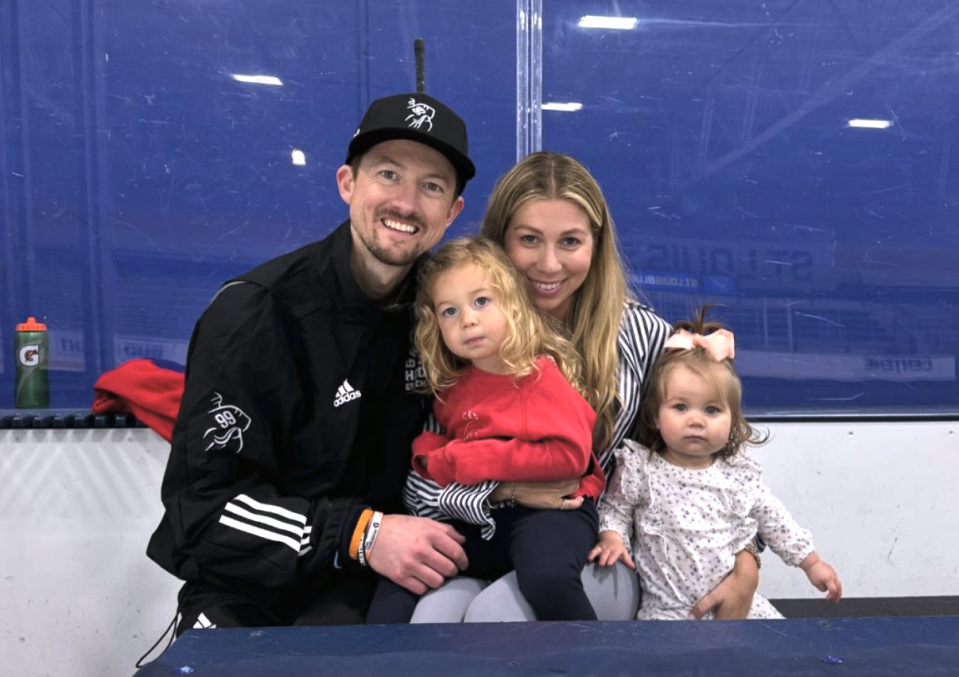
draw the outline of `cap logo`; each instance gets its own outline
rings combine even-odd
[[[435,114],[435,109],[427,104],[418,103],[411,97],[408,102],[408,109],[413,112],[404,119],[410,121],[408,127],[416,129],[421,129],[425,123],[429,126],[423,131],[430,132],[432,129],[432,119]]]

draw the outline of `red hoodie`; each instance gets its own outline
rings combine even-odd
[[[95,397],[91,408],[95,414],[118,413],[131,413],[169,442],[172,437],[173,428],[182,400],[184,388],[184,374],[159,367],[153,361],[146,359],[135,359],[124,363],[115,369],[102,373],[94,385]]]
[[[444,486],[454,482],[468,486],[485,480],[535,482],[583,477],[576,496],[583,495],[598,499],[606,485],[604,475],[591,450],[595,414],[585,400],[573,389],[552,360],[542,357],[536,361],[539,369],[516,381],[509,375],[491,374],[473,367],[434,402],[434,413],[446,435],[424,432],[413,443],[413,469],[422,476]]]

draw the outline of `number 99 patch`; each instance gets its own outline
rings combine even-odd
[[[202,436],[210,442],[205,450],[228,450],[238,454],[243,448],[243,433],[250,427],[251,419],[239,407],[223,404],[223,396],[215,391],[211,401],[214,405],[213,409],[209,410],[209,426]]]

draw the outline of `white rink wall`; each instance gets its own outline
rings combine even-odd
[[[956,486],[959,481],[959,421],[941,422],[879,423],[795,423],[767,425],[773,440],[753,452],[764,465],[766,482],[801,524],[812,531],[819,554],[835,566],[843,582],[846,597],[959,596],[959,547],[949,535],[959,520],[959,502],[956,498]],[[806,598],[819,596],[800,570],[789,568],[769,551],[764,555],[760,591],[770,598]]]
[[[159,488],[169,446],[149,430],[0,430],[0,535],[3,544],[0,550],[0,653],[4,658],[3,673],[23,677],[58,675],[105,677],[133,675],[135,660],[151,646],[173,617],[178,582],[149,561],[144,554],[147,541],[160,516]],[[875,423],[779,423],[766,426],[774,436],[768,445],[754,452],[766,467],[766,481],[802,524],[813,531],[819,553],[838,569],[846,597],[959,596],[959,546],[948,535],[959,521],[959,501],[954,498],[959,469],[959,422]],[[819,596],[799,570],[786,567],[770,552],[763,557],[760,591],[770,598],[809,598]]]

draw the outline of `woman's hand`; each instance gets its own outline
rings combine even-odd
[[[578,491],[580,480],[575,479],[544,482],[502,482],[489,496],[489,501],[495,503],[499,502],[512,501],[529,508],[538,509],[560,509],[571,510],[579,508],[583,501],[583,497],[571,498],[564,498]]]
[[[753,596],[758,586],[759,578],[756,558],[750,552],[743,550],[737,554],[734,569],[711,591],[697,602],[692,608],[690,614],[691,619],[701,620],[709,611],[714,611],[714,619],[745,619],[751,609]]]
[[[588,555],[588,561],[596,561],[597,566],[608,567],[613,566],[616,562],[621,560],[630,568],[635,570],[635,565],[619,533],[611,530],[605,530],[599,533],[599,540],[597,544]]]

